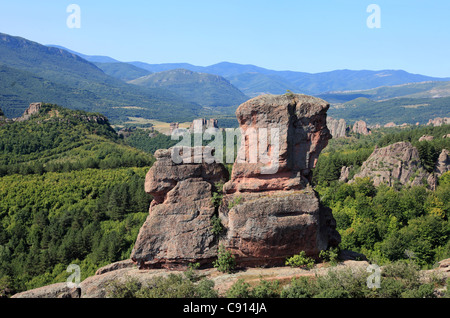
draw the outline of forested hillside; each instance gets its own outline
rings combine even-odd
[[[152,157],[122,143],[114,130],[109,124],[108,119],[100,114],[69,110],[60,106],[49,104],[44,104],[39,113],[34,115],[27,121],[16,121],[0,127],[0,175],[13,174],[41,174],[47,172],[59,172],[92,168],[108,169],[109,168],[149,166],[153,161]]]
[[[340,248],[363,253],[372,261],[378,264],[385,264],[399,260],[411,260],[423,267],[430,268],[437,262],[450,256],[450,172],[445,173],[440,179],[435,191],[429,190],[426,185],[410,187],[398,185],[391,187],[382,184],[376,188],[369,178],[357,179],[352,184],[339,181],[342,166],[354,166],[350,171],[350,180],[358,171],[362,164],[370,155],[376,146],[383,147],[401,141],[411,142],[418,149],[422,164],[432,171],[434,163],[442,149],[450,149],[450,138],[441,138],[450,132],[450,125],[438,127],[416,127],[408,129],[383,129],[368,136],[352,135],[347,138],[331,140],[329,145],[320,156],[314,172],[314,183],[323,203],[332,208],[342,240]],[[419,142],[419,138],[424,135],[435,136],[433,140]]]
[[[151,197],[144,192],[144,177],[154,160],[153,156],[126,145],[111,127],[107,118],[99,114],[70,110],[56,105],[44,104],[39,111],[27,120],[8,123],[0,127],[0,249],[0,293],[7,289],[14,292],[41,286],[58,281],[64,281],[67,276],[66,267],[73,262],[80,265],[83,278],[94,274],[97,267],[128,257],[137,235],[138,231],[146,217]]]

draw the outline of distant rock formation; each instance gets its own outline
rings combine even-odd
[[[419,138],[419,142],[426,141],[431,141],[435,138],[432,136],[428,135],[424,135]]]
[[[441,154],[434,172],[428,173],[421,163],[418,150],[408,142],[400,142],[381,148],[377,148],[362,165],[360,172],[356,174],[350,182],[352,182],[357,178],[362,178],[369,177],[373,180],[375,187],[383,183],[392,186],[396,183],[413,186],[426,184],[433,190],[436,186],[437,178],[450,169],[448,154],[448,150],[444,149]]]
[[[179,129],[179,122],[173,122],[171,123],[170,124],[170,134],[172,134],[174,130]]]
[[[360,134],[364,135],[368,135],[372,133],[371,132],[368,128],[366,122],[362,120],[359,120],[358,122],[357,120],[353,126],[352,132]]]
[[[392,128],[397,126],[394,122],[390,122],[386,124],[383,126],[386,128]]]
[[[14,119],[14,121],[25,121],[29,119],[32,115],[39,113],[39,112],[42,107],[42,103],[31,103],[22,116],[18,118]]]
[[[450,171],[450,159],[449,150],[445,149],[443,149],[438,159],[434,170],[437,175],[439,176],[449,171]]]
[[[436,117],[438,118],[430,119],[427,124],[428,126],[432,126],[436,127],[448,124],[450,124],[450,117],[446,117],[442,118],[440,117]]]
[[[350,167],[343,166],[341,169],[341,171],[339,181],[343,182],[347,182],[349,180],[350,170],[354,167],[350,166]]]
[[[202,127],[202,131],[204,131],[209,128],[218,128],[218,120],[216,119],[211,119],[199,118],[201,119],[196,119],[191,123],[190,127],[190,131],[194,133],[194,129],[198,129],[198,127]]]
[[[343,119],[335,119],[331,117],[327,117],[327,126],[330,131],[331,135],[336,139],[337,138],[341,138],[346,136],[347,126],[346,121]]]

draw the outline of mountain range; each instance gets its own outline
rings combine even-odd
[[[426,111],[420,116],[420,122],[435,116],[448,115],[448,97],[450,93],[450,78],[439,78],[409,73],[402,70],[338,70],[313,74],[304,72],[272,70],[252,65],[223,62],[208,66],[198,66],[187,63],[150,64],[143,62],[122,62],[109,56],[87,55],[54,45],[44,45],[25,39],[0,33],[0,104],[7,117],[19,117],[30,103],[40,101],[60,104],[70,108],[104,113],[112,122],[124,122],[131,116],[170,122],[176,121],[185,122],[199,117],[234,118],[235,107],[248,99],[261,94],[283,94],[288,90],[320,97],[331,103],[330,113],[348,120],[367,119],[373,123],[385,120],[387,116],[372,116],[371,110],[378,105],[394,110],[393,115],[407,120],[411,112]],[[421,104],[433,104],[433,107],[407,107]],[[402,105],[400,114],[395,111],[398,105]],[[420,99],[420,103],[410,102],[410,99]],[[415,114],[410,121],[418,119]]]

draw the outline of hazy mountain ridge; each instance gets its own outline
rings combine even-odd
[[[173,70],[155,73],[129,81],[128,83],[146,87],[159,88],[164,88],[174,92],[190,101],[206,107],[225,106],[233,106],[238,105],[248,100],[248,97],[235,87],[227,80],[221,76],[204,73],[195,72],[184,69],[177,69]]]
[[[163,89],[153,89],[140,87],[126,83],[108,75],[95,65],[74,54],[59,48],[49,47],[40,44],[23,38],[10,36],[6,34],[0,34],[0,64],[13,69],[28,73],[54,84],[56,91],[63,95],[71,95],[63,104],[70,108],[82,109],[88,111],[98,111],[103,113],[113,120],[126,119],[130,116],[138,116],[163,120],[178,120],[197,117],[201,107],[193,103],[189,103],[173,93]],[[1,99],[6,102],[5,113],[9,112],[7,106],[17,100],[17,96],[9,94],[2,94]],[[35,96],[40,94],[34,87],[26,87],[26,93]],[[52,102],[61,101],[52,98],[51,100],[32,100],[35,101]],[[25,107],[29,102],[18,101]],[[69,87],[69,90],[61,88],[61,86]],[[20,99],[24,98],[24,94],[20,94]]]

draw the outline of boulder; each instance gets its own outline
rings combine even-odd
[[[32,115],[39,113],[39,112],[42,107],[42,103],[31,103],[24,113],[21,117],[15,119],[15,121],[25,121],[29,119]]]
[[[141,228],[130,258],[141,268],[170,267],[185,266],[190,263],[201,263],[208,262],[217,255],[217,239],[212,230],[211,218],[218,213],[212,201],[212,194],[216,183],[224,183],[228,178],[228,172],[222,164],[216,163],[207,164],[203,161],[197,162],[193,156],[190,163],[175,163],[173,159],[173,149],[169,150],[159,150],[155,153],[156,161],[146,176],[145,190],[154,197],[150,207],[149,215]],[[195,154],[195,149],[191,149],[191,154]]]

